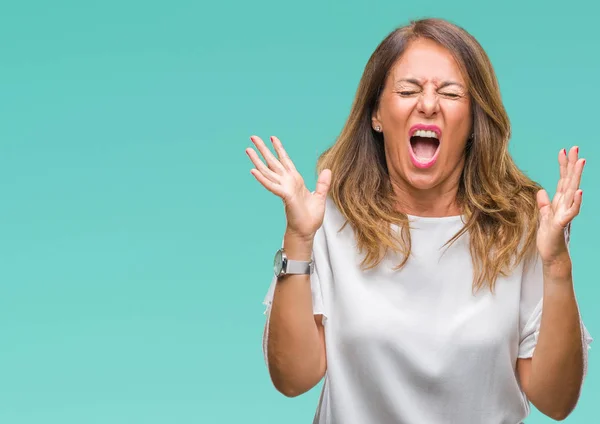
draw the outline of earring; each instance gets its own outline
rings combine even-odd
[[[378,124],[375,128],[375,131],[380,132],[381,132],[381,128]]]

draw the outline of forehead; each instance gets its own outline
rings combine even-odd
[[[412,78],[419,80],[424,83],[431,82],[439,84],[449,80],[457,82],[464,85],[465,83],[462,73],[456,61],[450,52],[445,48],[431,40],[425,39],[417,39],[409,44],[405,51],[393,67],[390,74],[395,82],[399,79]]]

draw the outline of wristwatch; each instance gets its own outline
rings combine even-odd
[[[282,248],[276,252],[274,260],[274,273],[277,278],[280,278],[286,275],[294,274],[295,275],[310,275],[313,270],[313,261],[300,261],[288,259],[284,249]]]

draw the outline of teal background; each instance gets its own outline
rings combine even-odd
[[[598,266],[600,227],[596,221],[600,204],[600,145],[597,134],[600,63],[595,27],[599,7],[592,1],[549,6],[546,2],[507,1],[486,5],[481,2],[316,1],[288,2],[262,0],[213,2],[108,0],[103,2],[53,1],[3,2],[0,14],[0,422],[13,424],[128,423],[311,423],[321,386],[298,398],[288,399],[273,390],[262,357],[263,298],[271,278],[272,255],[280,242],[285,223],[281,202],[261,187],[250,174],[251,165],[244,152],[251,135],[279,135],[310,187],[314,187],[316,156],[334,141],[343,124],[367,58],[389,31],[413,18],[436,15],[459,23],[477,37],[492,59],[513,126],[512,152],[522,169],[553,192],[558,177],[556,156],[559,149],[577,144],[588,161],[583,180],[584,206],[573,227],[572,249],[578,298],[587,327],[594,337],[600,337]],[[589,373],[579,405],[566,423],[594,423],[600,392],[600,356],[592,348]],[[534,410],[527,423],[551,422]]]

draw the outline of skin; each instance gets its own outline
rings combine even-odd
[[[392,69],[382,93],[379,106],[372,117],[373,128],[381,127],[384,137],[387,164],[399,207],[405,213],[422,216],[448,216],[460,213],[456,200],[460,175],[464,166],[464,149],[471,130],[471,102],[465,82],[455,61],[448,51],[428,39],[413,42]],[[557,420],[565,419],[576,405],[583,378],[583,356],[579,313],[574,293],[571,262],[564,237],[564,229],[579,213],[583,194],[579,187],[585,161],[578,158],[578,147],[573,147],[568,154],[564,150],[559,153],[560,180],[552,202],[544,190],[539,191],[537,198],[541,221],[537,236],[537,247],[544,269],[544,306],[538,342],[533,358],[517,359],[516,368],[519,381],[528,399],[543,413]],[[319,382],[326,372],[326,351],[322,315],[313,316],[309,277],[305,275],[291,275],[283,278],[275,291],[269,325],[268,353],[270,375],[277,389],[287,396],[296,396],[309,390]],[[271,153],[259,137],[253,136],[251,140],[265,159],[266,165],[252,148],[245,150],[256,168],[250,171],[261,185],[284,201],[287,221],[284,245],[290,259],[309,260],[315,233],[322,224],[326,199],[331,180],[330,170],[325,170],[319,175],[316,190],[310,193],[278,138],[271,138],[277,157]],[[418,169],[410,160],[409,128],[417,123],[438,125],[442,131],[438,160],[431,168]]]
[[[471,102],[464,79],[453,57],[447,50],[430,40],[415,40],[391,70],[380,98],[379,106],[372,118],[373,128],[380,127],[383,133],[386,158],[392,184],[401,210],[408,214],[422,216],[446,216],[460,213],[455,201],[464,161],[464,152],[467,139],[471,132]],[[431,124],[439,126],[442,131],[437,162],[431,168],[419,169],[410,160],[409,129],[415,124]]]
[[[537,248],[543,264],[544,285],[543,308],[539,339],[532,359],[518,359],[517,371],[524,391],[530,400],[540,411],[557,420],[564,420],[575,407],[579,398],[583,377],[583,348],[579,312],[574,289],[572,274],[572,264],[564,236],[564,229],[579,213],[582,201],[583,191],[579,188],[585,160],[578,157],[578,147],[572,147],[568,153],[563,149],[559,154],[560,177],[555,195],[551,201],[544,189],[538,193],[537,200],[541,216],[541,221],[537,237]]]
[[[464,79],[451,53],[433,41],[423,39],[413,42],[392,69],[372,120],[373,129],[379,127],[383,131],[387,163],[395,194],[399,200],[399,208],[407,214],[425,216],[447,216],[461,213],[455,201],[464,161],[465,146],[471,130],[471,105]],[[578,158],[578,147],[573,147],[568,154],[563,150],[559,155],[560,178],[555,196],[552,203],[543,189],[537,197],[542,222],[538,230],[537,247],[544,267],[544,307],[538,343],[533,358],[518,359],[516,366],[518,377],[526,395],[540,411],[555,419],[564,419],[574,408],[578,399],[583,377],[583,359],[579,313],[574,292],[570,259],[564,237],[564,228],[578,215],[582,199],[582,192],[579,187],[585,160]],[[410,158],[409,128],[415,124],[434,124],[441,128],[440,150],[437,162],[429,169],[416,168]]]
[[[313,315],[310,279],[309,275],[289,275],[279,279],[274,293],[270,316],[266,327],[269,374],[276,389],[286,396],[293,397],[303,394],[315,386],[324,376],[327,368],[325,339],[322,315]],[[331,180],[331,170],[323,170],[319,176],[315,192],[310,192],[306,187],[302,177],[287,154],[278,138],[272,136],[271,141],[277,154],[276,158],[258,136],[252,136],[251,140],[265,159],[266,164],[261,160],[255,150],[249,147],[246,151],[255,168],[250,171],[260,184],[283,201],[285,208],[287,226],[284,237],[283,247],[290,259],[306,261],[310,260],[315,234],[322,224],[325,210],[325,203]]]

